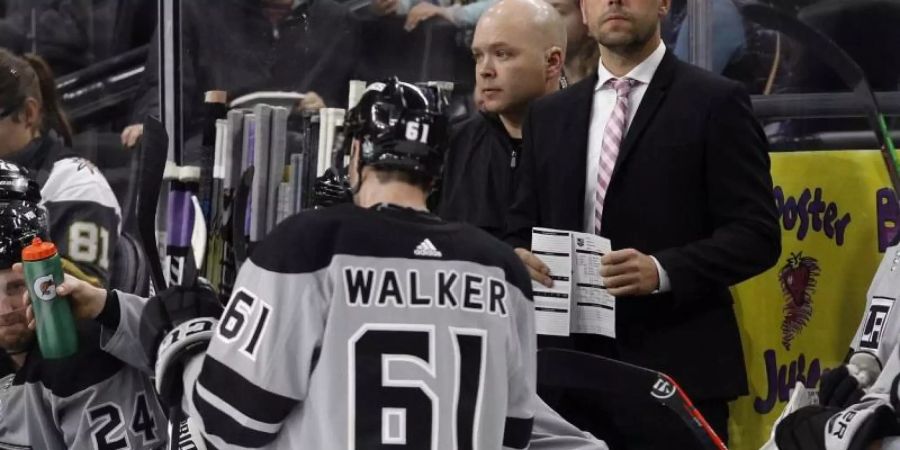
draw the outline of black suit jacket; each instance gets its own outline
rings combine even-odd
[[[771,267],[780,255],[780,229],[776,217],[766,138],[752,111],[748,95],[740,84],[682,62],[668,52],[656,71],[622,143],[605,201],[601,228],[615,249],[633,248],[656,257],[669,276],[672,291],[661,294],[617,299],[617,340],[577,334],[569,343],[576,347],[668,373],[695,399],[728,399],[747,393],[747,377],[729,287]],[[533,225],[582,231],[589,124],[596,76],[533,103],[524,126],[524,147],[519,186],[509,219],[509,243],[530,248],[530,231]]]

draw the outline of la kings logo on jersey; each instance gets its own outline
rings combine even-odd
[[[426,238],[418,245],[414,251],[414,255],[419,256],[441,258],[442,254],[434,245],[430,240]]]
[[[874,296],[863,322],[864,324],[862,335],[860,341],[859,347],[874,350],[878,348],[884,328],[887,324],[890,313],[894,302],[893,298]]]

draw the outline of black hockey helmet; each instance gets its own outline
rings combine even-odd
[[[347,163],[354,138],[360,141],[359,170],[368,165],[376,168],[402,171],[422,175],[434,181],[440,177],[448,144],[448,120],[446,113],[452,88],[452,83],[431,82],[414,85],[394,78],[371,84],[354,107],[346,114],[342,134],[338,138],[331,169],[315,181],[315,205],[328,206],[339,203],[351,202],[353,189],[350,185]]]
[[[368,165],[382,169],[399,170],[422,175],[435,179],[440,177],[447,145],[448,126],[446,98],[436,86],[417,86],[394,79],[371,84],[362,96],[356,106],[348,112],[344,125],[345,147],[354,139],[360,140],[360,167]]]
[[[0,269],[8,269],[15,263],[21,261],[21,252],[24,247],[30,244],[34,237],[48,238],[47,214],[43,207],[39,205],[41,198],[39,185],[30,178],[27,169],[7,161],[0,160]]]

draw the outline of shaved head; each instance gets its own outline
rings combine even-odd
[[[544,0],[500,0],[482,15],[476,27],[472,45],[472,51],[476,64],[476,94],[484,109],[492,113],[518,115],[523,114],[529,102],[557,89],[565,55],[567,35],[565,24],[558,12]]]
[[[546,50],[554,46],[566,49],[567,38],[565,25],[562,18],[557,11],[544,0],[501,0],[483,13],[477,26],[494,27],[501,26],[511,32],[521,32],[520,37],[525,39],[536,48]]]

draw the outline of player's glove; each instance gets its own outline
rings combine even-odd
[[[141,319],[139,336],[148,360],[155,368],[157,390],[160,396],[160,401],[167,407],[180,402],[182,393],[181,377],[185,364],[192,356],[205,351],[218,319],[224,309],[212,289],[202,283],[192,287],[174,286],[149,299],[144,309]]]
[[[897,420],[891,407],[881,398],[871,398],[844,409],[817,405],[804,407],[787,416],[776,427],[775,440],[779,450],[865,450],[872,442],[895,434],[898,430]]]
[[[819,393],[819,400],[821,405],[829,407],[844,408],[860,401],[864,394],[856,377],[851,374],[851,370],[857,371],[856,367],[851,365],[842,365],[825,373],[822,377],[821,385]]]
[[[139,336],[147,358],[151,365],[155,364],[160,343],[165,335],[182,323],[198,317],[209,317],[216,318],[220,317],[224,309],[214,291],[206,284],[199,283],[195,287],[173,286],[148,300],[141,317]]]
[[[156,387],[161,403],[167,408],[180,402],[183,394],[182,376],[185,366],[194,356],[205,352],[213,335],[219,319],[208,317],[199,317],[182,323],[168,333],[161,342],[156,359],[155,370]]]

